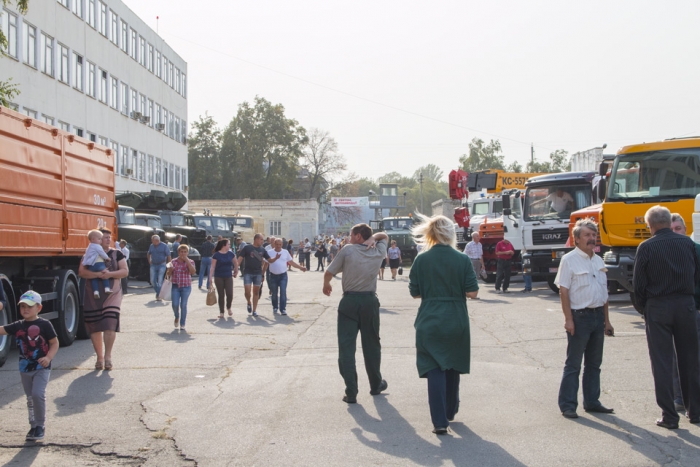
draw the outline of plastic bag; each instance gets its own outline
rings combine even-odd
[[[159,293],[158,298],[162,300],[169,301],[171,300],[172,282],[168,279],[164,279],[161,289]]]

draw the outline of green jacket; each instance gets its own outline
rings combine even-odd
[[[466,255],[447,245],[437,245],[417,256],[410,270],[409,290],[413,297],[421,296],[421,304],[414,325],[416,332],[417,365],[419,377],[426,377],[428,372],[436,367],[442,370],[453,369],[463,374],[470,372],[470,328],[465,293],[479,290],[477,279],[470,260]]]

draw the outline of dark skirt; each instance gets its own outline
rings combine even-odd
[[[385,269],[386,265],[386,258],[384,258],[381,264],[380,269]]]
[[[400,258],[396,258],[398,259],[390,259],[390,268],[393,269],[398,269],[400,265],[401,261]]]
[[[106,294],[101,290],[99,299],[94,298],[92,287],[91,280],[84,280],[85,284],[85,292],[83,305],[85,326],[89,334],[106,331],[120,332],[120,308],[122,300],[122,295],[121,280],[109,279],[111,289],[114,293]],[[116,264],[116,255],[112,256],[113,264]]]

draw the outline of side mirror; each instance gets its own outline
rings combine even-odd
[[[598,200],[602,202],[605,198],[607,189],[607,183],[605,179],[601,179],[599,182],[598,187]]]
[[[599,167],[599,175],[604,177],[607,173],[607,164],[604,162],[602,162]]]
[[[504,210],[504,215],[506,210],[508,210],[509,211],[507,215],[510,215],[510,207],[511,209],[510,197],[508,194],[504,194],[503,196],[502,194],[502,206]]]
[[[511,208],[510,207],[506,208],[504,207],[503,211],[503,215],[504,217],[508,217],[511,216],[512,212]]]

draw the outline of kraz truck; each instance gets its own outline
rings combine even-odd
[[[0,106],[0,284],[7,299],[7,305],[0,313],[0,326],[21,319],[17,306],[18,297],[28,290],[34,290],[42,295],[43,308],[40,316],[52,322],[61,346],[70,346],[77,337],[89,338],[84,327],[79,282],[77,271],[88,243],[87,232],[92,229],[107,228],[113,232],[113,238],[118,238],[115,215],[114,176],[114,155],[112,150]],[[0,366],[6,361],[13,340],[7,336],[0,336]]]

